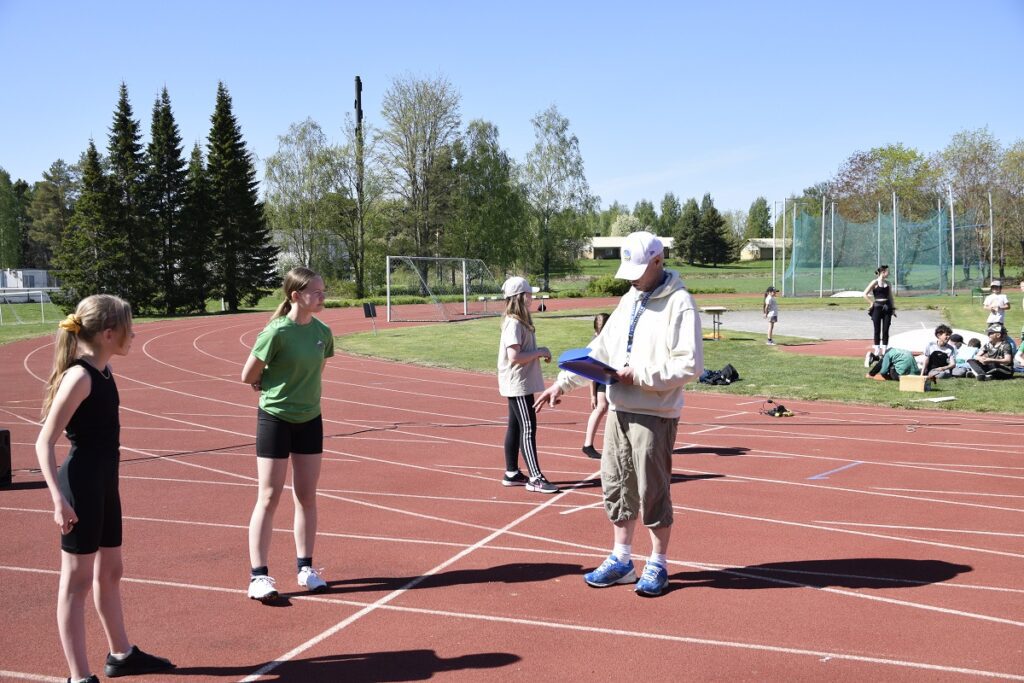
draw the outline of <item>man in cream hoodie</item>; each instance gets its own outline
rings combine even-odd
[[[668,582],[666,557],[673,518],[670,492],[672,457],[685,384],[699,376],[703,369],[701,322],[694,301],[677,274],[664,268],[663,246],[657,236],[647,232],[633,232],[624,241],[617,278],[629,280],[633,286],[621,300],[599,335],[591,343],[591,357],[620,370],[606,392],[611,412],[606,427],[601,473],[605,510],[613,526],[614,545],[611,555],[596,569],[583,577],[590,586],[600,587],[637,582],[635,591],[642,596],[660,596]],[[587,385],[588,379],[563,370],[552,385],[539,396],[534,407],[539,412],[545,404],[556,406],[562,393]],[[641,518],[651,534],[652,553],[638,582],[632,560],[632,542],[637,520]]]

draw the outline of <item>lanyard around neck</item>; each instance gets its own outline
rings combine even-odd
[[[629,366],[629,360],[631,353],[634,336],[637,324],[640,317],[646,309],[649,300],[655,291],[663,285],[668,277],[668,272],[664,273],[661,281],[655,288],[648,292],[644,292],[634,300],[627,340],[625,366]]]

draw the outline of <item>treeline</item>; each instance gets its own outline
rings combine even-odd
[[[69,307],[86,295],[99,292],[116,294],[128,300],[137,312],[167,314],[202,312],[209,298],[222,298],[230,311],[255,302],[275,286],[277,253],[265,218],[253,159],[245,146],[228,91],[219,83],[205,156],[197,142],[187,163],[166,87],[153,104],[149,144],[143,149],[140,122],[134,118],[126,86],[122,83],[104,156],[91,139],[81,159],[74,166],[57,159],[33,187],[21,180],[12,183],[8,174],[0,169],[0,266],[7,268],[41,268],[54,270],[61,283],[61,303]]]
[[[407,77],[395,79],[383,95],[379,126],[346,118],[342,144],[331,144],[318,122],[309,119],[292,125],[279,139],[278,151],[267,159],[265,192],[268,221],[284,253],[284,261],[307,264],[326,275],[348,295],[360,297],[383,288],[386,255],[479,258],[489,265],[497,278],[511,271],[540,274],[547,288],[550,274],[573,269],[591,233],[588,218],[595,213],[598,199],[590,194],[576,135],[571,134],[569,121],[553,105],[532,118],[536,142],[521,163],[516,161],[501,147],[498,128],[489,121],[473,120],[463,127],[459,94],[445,78],[424,79]]]

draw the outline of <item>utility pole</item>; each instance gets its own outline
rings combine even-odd
[[[357,75],[355,79],[355,145],[356,167],[356,203],[357,225],[357,241],[358,261],[361,266],[365,254],[364,239],[363,185],[364,173],[364,155],[361,98],[362,87],[361,78]],[[357,287],[359,296],[363,296],[363,273],[357,273]]]

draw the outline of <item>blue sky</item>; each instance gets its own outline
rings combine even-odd
[[[74,162],[92,137],[104,149],[120,83],[124,81],[147,140],[153,101],[166,85],[187,150],[206,139],[218,80],[228,85],[247,146],[260,158],[270,156],[290,124],[311,117],[339,142],[344,114],[352,109],[354,75],[363,78],[365,120],[379,126],[381,97],[395,76],[446,77],[461,94],[463,122],[482,117],[498,125],[502,145],[519,161],[534,144],[530,118],[554,102],[578,137],[591,190],[607,204],[659,199],[669,190],[684,199],[710,192],[720,210],[746,209],[759,194],[774,201],[832,176],[853,151],[899,142],[929,154],[943,148],[955,132],[986,126],[1005,146],[1024,137],[1024,0],[803,2],[450,2],[274,2],[223,0],[157,2],[0,0],[0,55],[5,66],[0,88],[0,163],[13,177],[35,182],[57,157]]]

